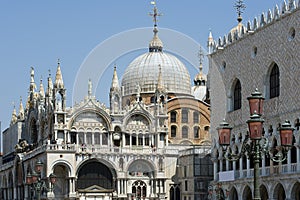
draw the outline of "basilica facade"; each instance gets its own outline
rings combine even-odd
[[[259,169],[259,192],[262,200],[273,199],[300,199],[300,189],[299,176],[300,172],[299,125],[300,108],[299,91],[300,59],[299,55],[300,49],[300,2],[291,0],[283,2],[281,6],[276,6],[252,21],[243,23],[241,15],[238,19],[238,25],[223,37],[214,40],[211,33],[208,42],[209,54],[209,87],[212,107],[211,120],[211,131],[213,140],[212,149],[212,154],[214,165],[214,180],[211,185],[215,188],[221,189],[222,196],[232,200],[245,199],[253,199],[254,195],[254,168],[253,157],[245,152],[244,143],[248,130],[246,121],[250,119],[248,102],[247,98],[257,89],[265,97],[262,117],[264,121],[263,126],[263,133],[269,147],[265,154],[261,151],[261,159]],[[282,142],[279,135],[279,129],[287,119],[294,129],[293,145],[289,149],[283,162],[275,162],[274,156],[276,151],[282,150],[281,146]],[[229,148],[225,151],[219,143],[217,129],[224,118],[233,128]],[[225,159],[230,152],[240,155],[240,159]],[[221,197],[213,191],[212,197]],[[243,7],[240,3],[237,8],[241,9]]]
[[[184,64],[175,56],[163,51],[163,44],[158,35],[156,23],[153,30],[154,34],[149,44],[149,51],[134,59],[127,68],[121,81],[118,78],[116,66],[114,70],[109,94],[109,108],[99,102],[92,92],[92,84],[91,79],[87,84],[86,96],[82,98],[81,102],[71,106],[66,105],[67,97],[63,77],[63,67],[58,63],[54,81],[49,74],[46,87],[41,80],[37,89],[33,67],[30,72],[29,94],[24,105],[21,98],[18,111],[14,108],[10,125],[3,133],[3,153],[1,158],[0,175],[0,198],[4,200],[21,199],[33,199],[38,196],[42,199],[155,199],[181,199],[181,190],[186,191],[180,183],[177,175],[179,151],[185,150],[193,145],[195,149],[209,148],[211,143],[210,130],[210,108],[206,96],[206,76],[202,72],[202,63],[199,71],[194,80],[194,85],[191,84],[190,74]],[[33,183],[31,178],[37,175],[39,185]],[[192,189],[185,197],[194,198]],[[50,182],[49,178],[56,176],[55,181]],[[195,187],[192,180],[188,187]],[[39,173],[38,166],[44,166]],[[205,153],[209,155],[209,151],[197,151]],[[176,194],[173,187],[176,186]]]

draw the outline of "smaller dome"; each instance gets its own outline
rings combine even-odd
[[[153,39],[149,42],[149,52],[159,52],[157,51],[161,52],[163,47],[163,43],[162,42],[158,36],[157,34],[158,32],[157,27],[155,26],[153,31],[154,33]]]
[[[204,75],[202,71],[200,72],[195,76],[194,81],[205,81],[206,83],[207,79],[207,77],[205,74]]]
[[[202,64],[200,64],[199,71],[199,73],[195,76],[194,80],[194,84],[197,85],[206,85],[207,79],[207,75],[203,73],[202,68],[203,70]]]

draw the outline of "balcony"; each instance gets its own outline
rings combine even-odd
[[[300,173],[299,169],[298,171],[297,168],[297,163],[293,163],[291,164],[279,165],[271,167],[260,168],[259,171],[259,176],[264,177],[266,176],[281,175],[293,173]],[[226,180],[227,174],[234,174],[234,180],[236,180],[248,178],[253,178],[254,173],[254,169],[250,169],[249,172],[246,168],[245,170],[233,170],[221,172],[218,173],[218,180],[223,181],[233,181],[231,176],[227,176],[230,177],[231,177],[230,179]]]

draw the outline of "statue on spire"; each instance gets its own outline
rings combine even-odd
[[[89,97],[92,96],[92,82],[90,78],[88,81],[88,95]]]
[[[243,1],[244,0],[237,0],[234,6],[234,7],[237,11],[238,17],[237,19],[239,23],[240,22],[242,21],[242,17],[241,15],[245,9],[246,7]]]

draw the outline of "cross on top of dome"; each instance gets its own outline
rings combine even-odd
[[[158,13],[158,10],[156,6],[156,2],[155,1],[151,1],[151,4],[154,5],[153,9],[153,13],[149,13],[149,15],[153,17],[154,27],[153,31],[154,33],[153,39],[150,41],[149,46],[149,52],[161,52],[163,47],[163,43],[162,42],[159,38],[157,34],[158,33],[157,24],[157,17],[163,15],[160,13]]]

